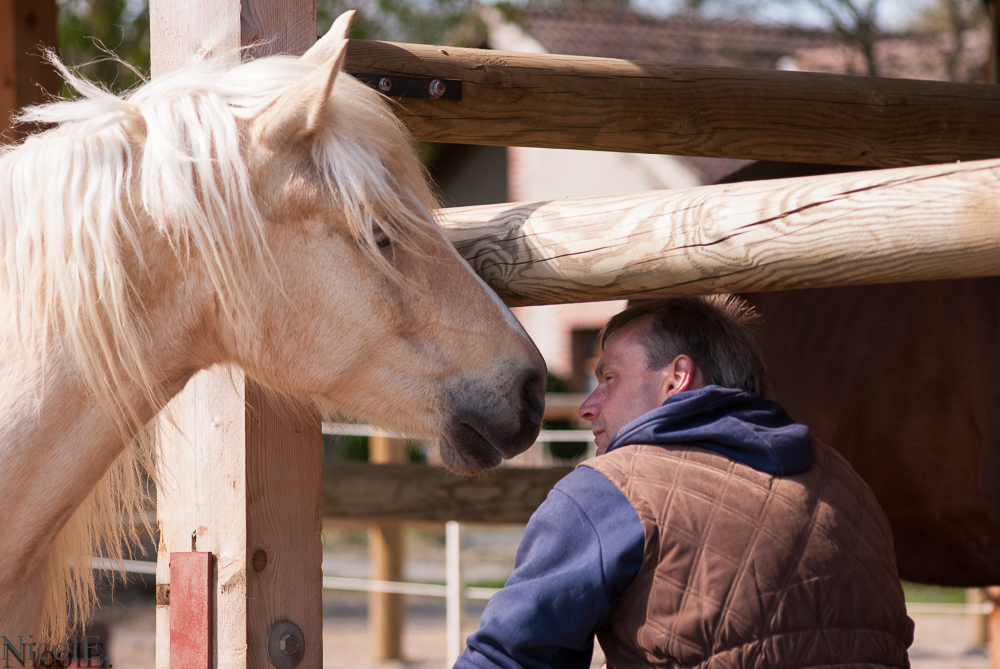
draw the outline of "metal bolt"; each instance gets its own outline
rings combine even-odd
[[[284,634],[279,641],[279,648],[285,655],[292,656],[298,653],[299,649],[299,639],[295,636],[291,634]]]
[[[392,80],[388,77],[381,77],[378,83],[379,90],[384,93],[388,93],[392,87]]]
[[[446,87],[445,83],[438,79],[433,79],[429,85],[429,92],[432,99],[440,99],[446,93]]]

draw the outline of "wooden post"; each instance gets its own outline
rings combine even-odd
[[[369,623],[374,659],[381,661],[402,659],[402,632],[404,615],[402,594],[373,592],[369,596]],[[399,522],[387,521],[370,527],[369,532],[371,572],[371,579],[387,581],[401,581],[403,577],[403,525]],[[399,464],[408,462],[409,447],[405,440],[391,438],[379,433],[370,439],[369,462],[381,464]]]
[[[213,668],[271,669],[267,645],[277,648],[280,639],[268,636],[280,621],[291,621],[301,633],[301,640],[291,645],[301,657],[298,669],[319,669],[322,665],[321,433],[319,416],[296,408],[247,379],[240,370],[218,367],[197,374],[169,405],[160,432],[158,519],[160,535],[157,576],[157,669],[169,669],[169,611],[169,571],[165,562],[170,552],[209,551],[215,556]],[[181,65],[192,55],[221,54],[236,61],[240,47],[263,39],[273,52],[301,53],[315,41],[315,1],[211,0],[184,3],[171,0],[150,1],[152,64],[154,77]]]
[[[18,107],[17,85],[18,75],[16,61],[16,50],[14,8],[14,0],[0,0],[0,138],[5,135],[10,127],[11,116]]]
[[[987,601],[991,603],[993,608],[989,614],[988,623],[988,633],[990,661],[991,669],[1000,669],[1000,586],[992,586],[985,589]]]
[[[59,81],[56,72],[42,60],[41,47],[56,48],[58,44],[56,23],[57,15],[55,0],[0,0],[0,141],[16,140],[24,131],[12,131],[10,121],[12,114],[22,106],[44,102],[47,94],[58,93]]]
[[[989,18],[991,38],[990,43],[986,66],[986,82],[992,84],[1000,84],[1000,2],[997,0],[986,0],[986,10]]]
[[[588,198],[443,209],[439,218],[455,248],[508,305],[554,304],[675,294],[769,291],[816,287],[964,278],[1000,275],[1000,228],[997,204],[1000,193],[1000,159],[957,164],[924,166]]]

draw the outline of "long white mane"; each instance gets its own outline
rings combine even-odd
[[[118,525],[122,510],[141,511],[136,455],[130,445],[138,425],[120,390],[134,382],[156,407],[163,399],[140,353],[152,335],[144,331],[135,312],[142,310],[124,267],[130,257],[145,265],[142,240],[152,232],[163,236],[181,264],[197,262],[206,268],[225,318],[248,308],[253,297],[243,291],[251,272],[272,272],[263,217],[258,207],[246,161],[249,123],[285,89],[317,67],[298,58],[276,56],[228,68],[214,60],[160,77],[119,98],[70,72],[53,57],[53,62],[81,98],[54,102],[27,110],[20,120],[56,125],[16,146],[0,148],[0,249],[5,265],[0,274],[0,304],[13,323],[14,337],[40,384],[34,391],[41,397],[47,346],[66,346],[92,392],[118,424],[129,447],[91,499],[77,513],[60,536],[56,550],[72,552],[77,565],[97,552],[120,556],[119,536],[107,523]],[[336,123],[313,145],[311,157],[344,214],[344,222],[375,263],[392,272],[376,245],[376,223],[396,242],[404,243],[413,232],[428,231],[434,202],[416,155],[405,146],[409,138],[379,95],[348,77],[339,76],[335,85]],[[64,624],[67,592],[78,616],[85,615],[94,591],[89,568],[70,570],[64,561],[52,560],[50,586],[50,631]]]

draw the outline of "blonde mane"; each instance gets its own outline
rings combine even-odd
[[[60,534],[51,555],[46,636],[59,635],[69,616],[85,621],[95,590],[88,559],[96,553],[121,558],[122,514],[144,517],[143,471],[152,474],[151,448],[134,446],[139,420],[124,398],[126,384],[137,384],[153,407],[165,401],[140,353],[151,339],[136,314],[143,309],[123,265],[126,258],[136,258],[142,270],[148,269],[141,242],[151,230],[166,240],[182,267],[195,262],[206,268],[225,319],[249,311],[253,297],[244,289],[251,274],[265,272],[278,282],[265,238],[266,222],[259,209],[245,157],[250,144],[249,123],[290,86],[317,67],[298,58],[275,56],[228,68],[219,60],[206,60],[188,69],[165,75],[119,97],[73,74],[52,56],[52,61],[80,97],[28,109],[19,120],[56,125],[16,146],[0,148],[0,241],[5,267],[0,274],[0,295],[25,358],[37,381],[36,396],[41,398],[48,347],[65,346],[83,375],[87,391],[103,406],[122,434],[125,450],[111,471]],[[416,155],[405,147],[409,138],[380,95],[342,74],[334,87],[335,118],[313,147],[312,159],[351,233],[374,263],[392,276],[391,266],[378,248],[379,229],[400,245],[434,229],[429,213],[436,205]]]

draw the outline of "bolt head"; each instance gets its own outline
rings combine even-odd
[[[433,79],[429,85],[429,90],[430,96],[434,99],[439,99],[446,93],[446,84],[438,79]]]
[[[285,654],[291,656],[298,653],[300,646],[300,642],[298,638],[291,634],[284,634],[279,641],[279,650]]]
[[[385,93],[389,92],[392,87],[392,82],[390,78],[386,77],[381,77],[378,83],[379,90]]]

